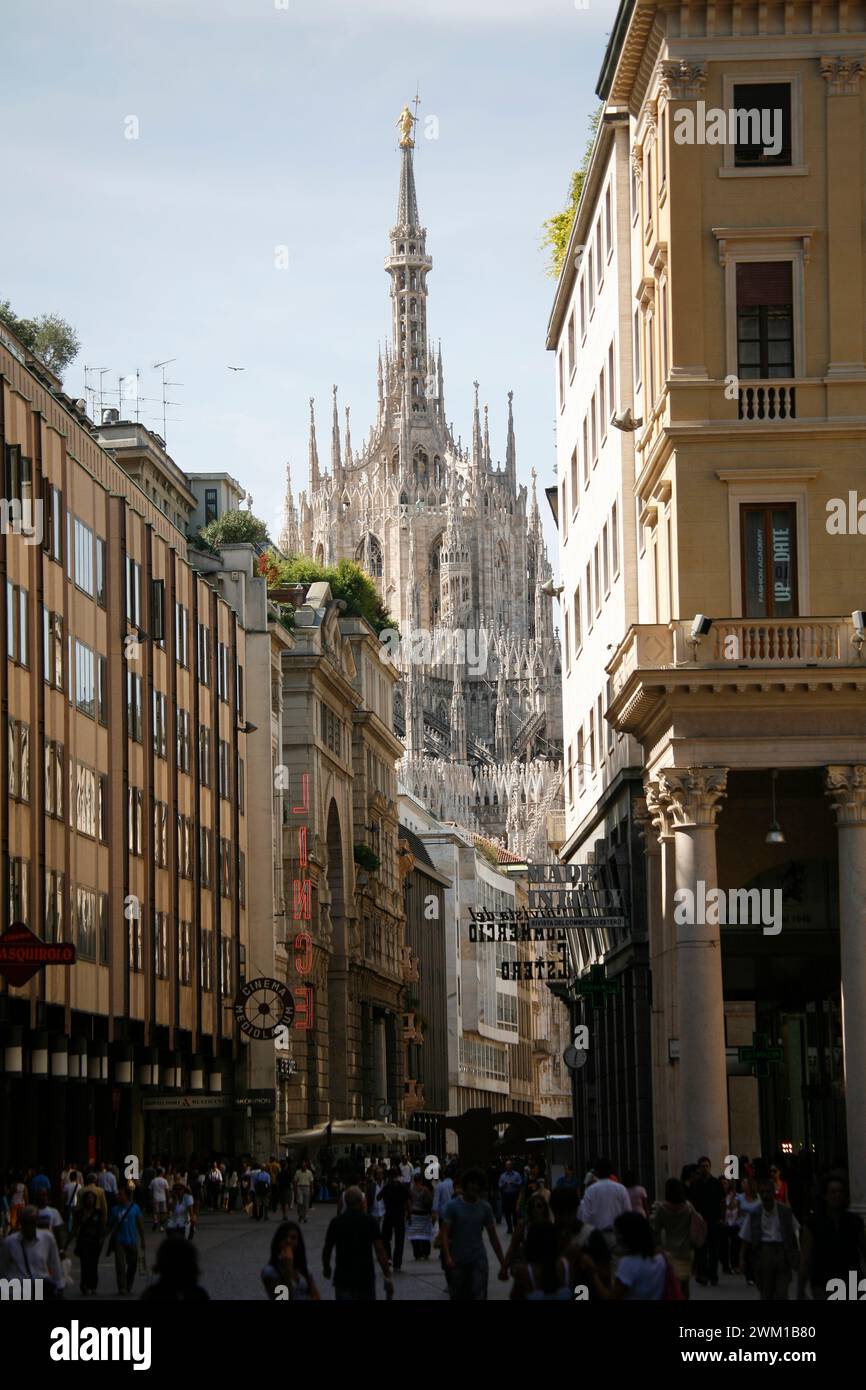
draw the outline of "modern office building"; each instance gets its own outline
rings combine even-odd
[[[0,984],[4,1069],[0,1086],[0,1163],[48,1162],[160,1150],[182,1153],[241,1145],[233,1099],[238,1047],[232,1009],[246,937],[247,835],[244,712],[245,637],[236,613],[186,561],[186,537],[166,510],[95,440],[90,423],[56,380],[6,333],[0,347],[0,434],[7,501],[34,508],[35,533],[5,524],[0,542],[0,601],[8,648],[0,673],[0,703],[5,729],[0,745],[2,890],[2,928],[22,923],[44,941],[73,943],[75,964],[46,965],[24,985]],[[158,443],[139,429],[137,448],[153,462],[161,459]],[[166,463],[165,480],[183,498],[183,486]]]

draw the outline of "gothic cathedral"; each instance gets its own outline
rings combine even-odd
[[[509,391],[505,466],[493,466],[486,404],[481,418],[476,381],[471,447],[465,447],[446,418],[441,348],[435,353],[427,328],[428,276],[433,268],[418,210],[410,129],[400,141],[401,172],[396,219],[384,268],[390,277],[391,341],[377,363],[377,417],[361,450],[352,452],[348,406],[342,435],[334,386],[330,470],[320,468],[312,400],[310,404],[309,493],[302,492],[296,509],[288,479],[282,551],[308,554],[327,564],[353,558],[371,575],[401,631],[396,659],[403,672],[395,707],[395,724],[406,745],[399,780],[436,815],[501,841],[522,858],[548,859],[546,816],[562,803],[562,724],[560,644],[553,626],[552,598],[541,590],[552,574],[542,531],[533,470],[531,500],[517,480],[512,395]]]

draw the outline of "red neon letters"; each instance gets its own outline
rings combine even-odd
[[[300,877],[292,879],[292,922],[311,920],[311,881],[308,875],[308,826],[298,826],[298,872]],[[294,940],[294,973],[302,980],[311,974],[313,962],[313,941],[308,931],[302,929],[296,932]],[[311,984],[302,984],[292,990],[296,1005],[294,1029],[307,1030],[313,1028],[313,990]],[[302,773],[301,778],[301,804],[292,806],[292,814],[296,816],[307,816],[309,812],[309,773]]]

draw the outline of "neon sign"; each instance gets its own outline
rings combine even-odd
[[[296,1006],[293,1027],[300,1030],[309,1030],[313,1028],[314,1010],[312,985],[304,982],[312,974],[313,958],[313,942],[309,931],[302,926],[295,931],[293,944],[294,952],[293,966],[295,975],[300,982],[292,990]],[[309,922],[311,918],[312,898],[312,885],[309,875],[308,842],[308,825],[297,826],[298,860],[298,876],[292,879],[292,924]],[[309,772],[301,774],[301,805],[292,805],[292,816],[309,816]]]

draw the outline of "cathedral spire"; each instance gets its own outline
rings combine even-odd
[[[508,395],[508,413],[506,459],[506,478],[511,491],[516,490],[516,450],[513,419],[513,391],[509,390]]]
[[[420,222],[414,176],[412,130],[416,119],[405,106],[399,120],[401,167],[395,224],[390,231],[390,250],[384,266],[391,279],[393,357],[396,368],[406,381],[411,412],[415,415],[425,416],[428,408],[426,387],[427,363],[427,277],[433,263],[426,251],[426,231]]]
[[[350,408],[348,403],[345,408],[345,461],[347,469],[352,467],[352,454],[350,432]]]
[[[510,755],[510,746],[509,707],[505,671],[504,653],[500,650],[496,695],[495,727],[494,732],[495,754],[498,761],[502,763],[508,762]]]
[[[290,465],[287,461],[286,468],[286,490],[284,502],[284,525],[280,538],[280,547],[284,554],[290,557],[299,554],[301,550],[298,516],[293,497]]]
[[[476,379],[473,384],[474,388],[474,402],[472,436],[472,443],[471,448],[473,465],[476,469],[480,467],[482,459],[481,429],[479,399],[479,383]]]
[[[459,665],[455,659],[450,715],[451,735],[450,757],[452,762],[465,763],[467,759],[467,736],[465,702],[462,687]]]
[[[531,536],[540,536],[542,529],[536,490],[536,480],[537,474],[534,466],[531,470],[531,502],[528,529]]]
[[[441,421],[444,426],[445,420],[444,389],[444,382],[443,367],[440,341],[438,346],[437,363],[437,389],[440,417]]]
[[[409,231],[421,231],[413,166],[413,145],[406,145],[401,151],[401,170],[396,215],[396,225]]]
[[[483,460],[485,468],[489,470],[491,466],[491,462],[489,438],[488,406],[485,402],[484,409],[483,442]]]
[[[309,399],[310,409],[309,448],[309,471],[311,500],[318,490],[320,483],[320,475],[315,426],[314,405],[314,397]]]
[[[331,461],[331,468],[334,481],[336,484],[341,467],[341,448],[337,398],[338,388],[335,384],[332,389],[333,393],[332,426]]]

